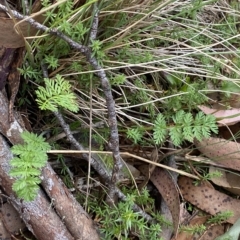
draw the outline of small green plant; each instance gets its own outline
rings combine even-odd
[[[165,139],[168,133],[167,129],[169,129],[169,134],[170,138],[174,145],[178,146],[185,140],[193,142],[194,138],[200,141],[204,138],[210,137],[211,131],[218,134],[218,128],[216,124],[216,118],[212,115],[205,115],[200,111],[194,118],[191,113],[187,113],[182,110],[180,110],[172,117],[173,121],[173,125],[167,128],[167,124],[165,118],[162,114],[159,114],[156,119],[153,131],[154,131],[153,136],[156,144],[162,144]]]
[[[68,81],[67,81],[59,75],[57,75],[55,79],[47,79],[49,78],[44,79],[45,84],[46,86],[45,88],[41,86],[36,91],[37,98],[36,100],[39,105],[40,109],[43,110],[57,111],[57,110],[59,106],[74,112],[77,112],[79,108],[76,102],[76,97],[72,91],[71,90],[71,86]]]
[[[18,197],[28,201],[34,200],[37,194],[38,188],[39,190],[38,184],[42,181],[40,180],[41,168],[46,165],[47,157],[46,151],[50,150],[50,146],[48,143],[44,142],[44,138],[28,132],[23,132],[21,135],[25,143],[21,145],[16,145],[12,147],[12,152],[18,157],[14,157],[11,161],[11,166],[13,167],[10,172],[10,175],[17,178],[17,179],[13,185],[13,189],[17,194]],[[76,102],[76,96],[72,93],[71,89],[71,85],[64,79],[58,74],[55,79],[44,79],[46,87],[40,86],[36,92],[37,98],[37,102],[39,105],[40,109],[45,110],[56,111],[60,107],[67,109],[74,112],[78,111],[78,106]],[[66,170],[63,167],[62,171]]]
[[[197,233],[199,234],[203,233],[206,229],[206,225],[205,227],[202,223],[201,225],[187,226],[182,226],[180,227],[180,231],[189,233],[189,234],[193,235]]]
[[[116,238],[120,240],[125,239],[129,239],[128,236],[138,236],[140,240],[146,239],[155,240],[159,239],[159,233],[161,232],[161,228],[159,224],[153,224],[149,226],[145,219],[138,213],[133,211],[132,207],[137,198],[141,197],[134,194],[127,194],[127,199],[123,202],[119,202],[118,205],[112,208],[107,205],[101,207],[97,206],[95,210],[97,214],[97,217],[101,219],[99,224],[101,225],[100,230],[104,236],[103,240],[110,240]]]
[[[210,137],[211,131],[217,134],[218,130],[215,117],[212,115],[205,115],[201,112],[197,113],[195,119],[191,113],[186,113],[185,111],[181,110],[171,117],[172,122],[168,124],[166,118],[163,114],[158,114],[153,127],[153,139],[155,144],[162,144],[166,139],[169,136],[174,145],[177,146],[181,145],[184,140],[188,141],[193,142],[194,138],[201,141],[204,138]],[[135,144],[142,140],[143,133],[143,128],[137,127],[139,128],[131,128],[127,130],[127,137],[133,140]]]
[[[20,144],[14,145],[11,149],[12,153],[16,155],[11,161],[10,163],[12,167],[10,171],[10,176],[17,178],[13,185],[13,189],[16,193],[18,197],[23,199],[27,201],[32,201],[36,196],[39,188],[38,184],[41,182],[40,177],[41,172],[41,168],[45,166],[48,158],[46,152],[50,149],[50,145],[46,142],[42,136],[38,136],[32,133],[27,132],[23,132],[21,135],[24,141],[24,144]]]
[[[73,182],[73,178],[72,174],[73,175],[68,166],[66,165],[65,160],[63,156],[64,155],[58,154],[57,159],[58,163],[59,162],[61,166],[61,173],[60,171],[62,178],[62,179],[65,184],[68,188],[72,188],[74,187]]]
[[[132,129],[128,129],[127,132],[127,138],[131,139],[132,141],[133,139],[134,144],[140,143],[138,142],[141,140],[144,133],[142,129],[138,128],[130,128]]]
[[[234,214],[232,211],[223,211],[225,212],[221,212],[213,216],[209,219],[208,219],[207,223],[210,224],[220,224],[224,222],[231,217],[235,215]]]
[[[207,173],[203,173],[201,179],[202,180],[198,180],[194,181],[194,183],[196,186],[202,181],[208,181],[212,179],[212,178],[221,177],[222,175],[223,174],[219,171],[213,171],[215,172]]]

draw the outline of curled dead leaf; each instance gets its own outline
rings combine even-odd
[[[225,170],[217,168],[211,166],[209,169],[209,173],[211,173],[215,171],[221,172],[222,176],[218,177],[215,177],[211,178],[211,181],[215,184],[222,187],[228,191],[237,195],[240,195],[240,175],[235,173],[230,172],[226,172]]]
[[[198,150],[213,161],[223,167],[233,169],[239,171],[240,171],[240,144],[236,142],[232,141],[228,141],[224,139],[218,138],[214,138],[210,137],[212,138],[205,139],[200,142],[200,141],[195,140],[194,143]]]

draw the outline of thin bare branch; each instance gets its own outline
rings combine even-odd
[[[91,29],[90,30],[90,34],[89,41],[90,39],[89,45],[91,41],[96,39],[97,35],[98,28],[99,18],[98,19],[99,14],[99,10],[97,4],[98,3],[94,3],[94,5],[93,9],[94,15]]]

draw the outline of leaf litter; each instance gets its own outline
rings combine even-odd
[[[174,230],[175,235],[177,235],[178,231],[180,214],[180,203],[179,194],[175,183],[168,171],[162,168],[156,167],[152,173],[150,177],[150,179],[155,186],[158,190],[165,201],[172,215]],[[149,175],[149,171],[148,167],[144,165],[139,168],[139,169],[144,175],[148,177]]]

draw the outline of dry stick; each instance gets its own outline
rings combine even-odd
[[[114,203],[114,198],[116,193],[115,190],[119,175],[120,170],[122,167],[122,159],[120,155],[119,148],[119,139],[117,121],[115,106],[115,102],[112,95],[111,86],[105,72],[96,59],[90,48],[84,52],[84,54],[89,62],[95,70],[100,70],[95,74],[100,78],[103,91],[105,95],[108,112],[108,122],[110,130],[110,137],[108,145],[110,149],[113,153],[114,167],[113,165],[112,176],[111,180],[109,183],[109,190],[106,201],[111,205],[115,204]],[[90,42],[94,40],[97,36],[98,24],[98,15],[99,11],[96,2],[94,5],[94,14],[93,21],[90,33]]]
[[[115,103],[112,95],[111,88],[110,84],[102,67],[98,63],[95,57],[93,57],[90,48],[83,45],[77,43],[56,29],[51,29],[37,22],[30,17],[25,16],[14,10],[11,10],[11,13],[15,18],[23,20],[27,22],[34,27],[39,30],[47,32],[52,35],[56,36],[67,42],[71,47],[81,52],[85,55],[89,62],[95,70],[97,70],[96,74],[101,79],[101,83],[106,99],[109,118],[108,116],[110,130],[111,134],[109,142],[109,146],[113,154],[115,162],[113,170],[113,173],[117,173],[121,167],[121,157],[119,151],[119,144],[117,122],[115,108]],[[113,183],[114,180],[117,180],[117,176],[113,174],[112,179],[111,178],[110,173],[106,170],[104,165],[99,163],[93,158],[91,158],[91,164],[95,169],[103,178],[108,184]],[[64,120],[59,112],[54,112],[55,116],[57,117],[65,132],[69,140],[78,150],[85,150],[76,140],[72,135],[69,127],[65,124]],[[140,208],[134,204],[133,209],[140,214],[147,220],[152,222],[154,220]],[[126,200],[126,196],[113,184],[110,185],[113,189],[113,193],[115,192],[121,200]],[[0,4],[0,9],[8,13],[8,9],[4,5]],[[88,161],[88,154],[83,154],[83,158]]]
[[[92,40],[95,40],[97,36],[98,26],[99,20],[98,15],[99,17],[99,10],[97,4],[98,3],[94,3],[94,10],[93,8],[94,15],[91,29],[90,30],[90,35],[89,40],[90,40],[88,44],[89,45],[90,45]]]

